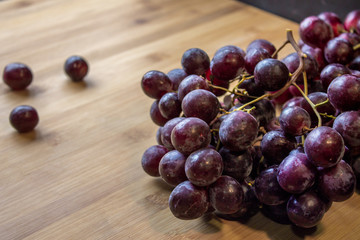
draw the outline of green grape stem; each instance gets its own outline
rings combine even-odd
[[[299,90],[302,95],[309,104],[315,113],[318,119],[318,125],[316,126],[320,127],[322,124],[322,120],[320,115],[316,108],[315,104],[311,101],[308,97],[296,83],[294,81],[293,86],[294,86]]]
[[[359,43],[353,47],[353,49],[354,51],[360,49],[360,43]]]

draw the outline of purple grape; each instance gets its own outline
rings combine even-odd
[[[354,173],[350,165],[343,160],[341,160],[338,164],[332,167],[328,168],[324,168],[319,171],[318,185],[318,189],[320,193],[328,199],[335,202],[339,202],[344,201],[350,198],[353,194],[355,190],[356,182],[356,178]]]
[[[218,79],[228,81],[238,76],[242,72],[244,65],[244,61],[243,52],[238,46],[229,45],[221,48],[217,50],[210,64],[211,73]]]
[[[271,54],[265,49],[261,48],[251,48],[246,54],[244,61],[244,65],[247,72],[252,75],[254,72],[255,66],[262,60],[269,58],[271,58]]]
[[[28,87],[31,83],[33,79],[33,75],[31,69],[26,65],[22,63],[11,63],[6,65],[3,71],[3,80],[5,84],[9,86],[12,90],[22,90]]]
[[[301,193],[308,189],[315,183],[316,173],[316,167],[309,161],[304,153],[292,153],[282,161],[278,168],[277,179],[280,186],[286,191],[290,193],[297,194]]]
[[[252,49],[263,49],[267,51],[270,55],[271,56],[274,52],[275,54],[276,49],[274,45],[270,42],[268,40],[262,39],[255,39],[257,40],[253,40],[247,47],[246,52],[248,52]],[[277,56],[274,56],[274,58],[277,58]]]
[[[335,165],[341,160],[344,155],[345,148],[343,139],[339,133],[335,130],[329,127],[325,126],[320,126],[311,131],[307,136],[305,140],[304,145],[305,152],[308,158],[315,166],[327,168]]]
[[[260,174],[255,180],[255,184],[254,184],[256,196],[260,202],[269,205],[277,205],[281,204],[285,202],[289,199],[290,194],[284,190],[282,189],[277,180],[278,169],[278,165],[274,165],[264,170],[260,173]]]
[[[350,70],[345,66],[341,64],[337,63],[332,63],[323,68],[323,69],[320,74],[320,79],[325,90],[326,89],[327,89],[330,84],[336,77],[346,74],[350,74]]]
[[[310,82],[319,76],[319,67],[316,60],[315,59],[312,55],[307,55],[307,56],[304,60],[304,69],[306,73],[307,79]],[[298,68],[300,64],[300,59],[297,53],[296,52],[290,54],[285,57],[282,61],[286,66],[288,69],[290,73],[294,73]],[[304,75],[300,75],[296,80],[297,83],[302,84],[304,83],[303,76]]]
[[[149,175],[155,177],[156,177],[160,176],[159,169],[159,164],[161,160],[161,159],[168,151],[164,146],[160,145],[154,145],[145,150],[143,154],[141,162],[143,170]]]
[[[240,151],[244,150],[253,144],[253,142],[256,138],[258,133],[258,124],[255,118],[249,114],[245,112],[240,111],[236,111],[229,114],[222,122],[219,129],[219,136],[222,143],[227,148],[232,151]]]
[[[301,49],[307,56],[310,55],[316,62],[318,66],[318,70],[320,71],[328,64],[325,59],[324,56],[322,49],[318,48],[315,48],[305,44]],[[308,74],[312,74],[309,70],[307,73]]]
[[[299,195],[292,195],[289,200],[287,204],[287,208],[288,216],[291,222],[300,227],[305,228],[310,228],[316,226],[320,222],[323,217],[325,213],[325,204],[319,196],[318,194],[312,191],[309,191]]]
[[[184,114],[188,117],[196,117],[201,119],[208,123],[209,123],[218,115],[220,107],[220,103],[215,95],[209,91],[202,89],[197,89],[188,93],[184,98],[181,105]]]
[[[234,178],[238,181],[240,182],[244,180],[245,178],[249,176],[252,170],[253,162],[251,151],[250,149],[245,150],[240,152],[233,152],[226,148],[227,147],[222,147],[219,152],[223,160],[224,169],[222,174],[230,176]]]
[[[282,160],[286,157],[287,157],[291,150],[295,149],[296,145],[296,141],[294,137],[289,135],[287,135],[282,131],[269,131],[264,135],[260,145],[263,156],[274,164],[280,164]]]
[[[310,116],[307,111],[300,107],[295,106],[290,108],[290,107],[283,109],[280,115],[279,119],[280,125],[283,131],[288,134],[295,136],[299,136],[302,135],[310,128],[311,122]]]
[[[161,113],[159,107],[159,100],[155,100],[151,106],[150,111],[150,117],[153,122],[157,125],[160,126],[164,126],[165,124],[169,119],[165,118]]]
[[[324,55],[327,62],[332,63],[348,64],[352,59],[353,57],[353,48],[351,44],[346,40],[342,38],[338,37],[337,37],[328,41],[328,42],[324,49]]]
[[[182,182],[187,180],[187,178],[185,172],[185,165],[186,157],[182,154],[176,150],[172,150],[172,151],[167,152],[161,159],[159,163],[159,173],[162,179],[167,183],[172,186],[176,186]]]
[[[197,150],[201,148],[206,147],[210,144],[211,138],[210,128],[207,123],[202,120],[194,117],[190,117],[183,120],[176,125],[173,129],[171,135],[171,141],[175,149],[184,154],[188,155]]]
[[[231,214],[235,213],[240,210],[243,202],[244,197],[244,193],[242,187],[238,181],[233,178],[229,176],[223,175],[214,183],[209,187],[209,192],[210,202],[213,207],[220,213],[225,214]]]
[[[171,142],[171,133],[174,127],[180,122],[186,118],[182,117],[178,117],[170,120],[164,125],[161,131],[161,141],[165,147],[169,150],[173,150],[174,148],[174,147]]]
[[[360,110],[360,79],[352,75],[347,74],[338,77],[334,79],[331,83],[328,88],[328,97],[331,104],[338,110],[342,112],[345,111],[356,110]]]
[[[206,72],[209,68],[210,66],[210,60],[208,55],[204,50],[197,48],[193,48],[186,50],[183,55],[181,61],[182,66],[185,72],[189,75],[193,74],[196,75],[202,75],[204,76]]]
[[[354,10],[350,12],[346,15],[344,22],[345,29],[351,32],[355,31],[357,28],[357,24],[360,20],[360,10]],[[359,31],[358,34],[360,34]]]
[[[209,197],[206,189],[204,188],[198,187],[194,185],[188,181],[184,181],[175,187],[171,193],[169,199],[169,207],[174,216],[180,219],[186,220],[195,219],[203,216],[205,212],[207,212],[209,205]]]
[[[159,101],[158,106],[160,112],[163,117],[167,119],[172,119],[179,116],[182,110],[181,107],[181,103],[178,97],[177,93],[173,92],[169,93],[167,93],[163,95]]]
[[[241,181],[240,184],[244,193],[244,198],[240,208],[238,211],[232,214],[222,214],[218,213],[217,216],[218,216],[225,219],[232,220],[246,220],[250,218],[256,214],[259,210],[259,202],[255,194],[255,192],[254,187],[252,187],[244,181]]]
[[[208,84],[205,79],[199,76],[195,75],[190,75],[183,79],[178,88],[178,97],[181,102],[185,96],[190,92],[197,89],[202,89],[209,90],[209,88]]]
[[[285,64],[278,60],[269,58],[261,61],[257,64],[254,70],[254,73],[255,83],[261,85],[264,90],[269,91],[275,91],[280,89],[286,84],[289,79],[289,71]]]
[[[141,81],[141,86],[143,91],[148,97],[156,99],[160,99],[165,93],[173,91],[172,90],[172,83],[166,74],[162,72],[154,70],[152,70],[144,74]]]
[[[185,167],[185,171],[186,175],[190,182],[197,186],[208,186],[213,183],[222,175],[223,169],[223,163],[221,155],[215,150],[211,148],[202,148],[190,154],[186,160]]]
[[[338,36],[341,33],[345,31],[344,25],[343,25],[341,20],[337,14],[333,12],[323,12],[317,16],[324,21],[329,25],[330,25],[333,31],[334,35],[334,37]]]
[[[172,83],[172,89],[177,92],[179,85],[184,78],[188,76],[184,70],[182,69],[176,68],[178,69],[174,69],[168,72],[167,75],[170,80]]]
[[[11,112],[9,117],[9,121],[12,127],[16,129],[19,133],[23,133],[32,131],[37,125],[39,121],[39,117],[37,112],[35,108],[31,106],[27,105],[22,105],[15,107]]]
[[[65,73],[69,76],[71,80],[75,82],[82,81],[87,74],[89,69],[89,65],[88,64],[84,58],[80,56],[70,56],[65,62],[64,67]]]
[[[335,120],[333,124],[333,127],[343,138],[346,146],[350,147],[359,147],[360,145],[360,112],[358,111],[348,111],[340,114]]]
[[[314,111],[308,102],[303,98],[302,102],[301,103],[301,107],[306,110],[309,114],[311,119],[311,127],[315,127],[318,123],[318,119]],[[327,94],[323,92],[316,92],[308,94],[308,97],[313,104],[318,104],[323,102],[327,100],[328,98]],[[332,106],[330,102],[321,105],[315,108],[320,113],[325,113],[329,115],[335,115],[336,111],[336,109]],[[321,115],[322,123],[326,123],[332,120],[330,118],[322,116]]]
[[[324,21],[318,17],[314,16],[309,16],[302,20],[300,24],[299,31],[300,36],[304,43],[313,47],[317,47],[321,49],[323,49],[328,41],[333,38],[333,33],[331,27]]]

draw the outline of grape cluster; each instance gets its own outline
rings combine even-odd
[[[217,50],[211,60],[206,52],[198,48],[191,48],[184,53],[181,59],[182,68],[171,70],[168,74],[153,70],[145,73],[141,81],[141,86],[145,94],[154,100],[150,112],[151,120],[159,126],[156,136],[157,144],[144,151],[141,164],[145,172],[151,176],[160,177],[174,188],[169,197],[169,209],[179,219],[194,219],[211,212],[227,219],[247,219],[261,210],[266,215],[279,222],[287,221],[300,227],[309,228],[317,225],[334,202],[345,201],[353,195],[360,173],[360,9],[349,13],[343,23],[335,13],[327,12],[305,18],[301,23],[299,30],[301,39],[296,43],[291,31],[287,30],[287,40],[277,50],[271,42],[263,39],[256,39],[247,46],[246,52],[237,46],[231,45],[224,46]],[[279,61],[278,54],[286,44],[291,44],[295,51]]]

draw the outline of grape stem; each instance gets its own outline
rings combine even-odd
[[[304,69],[304,58],[307,56],[301,50],[297,44],[293,36],[292,32],[293,31],[288,29],[287,32],[287,40],[293,47],[296,51],[300,59],[300,63],[298,68],[297,69],[291,76],[290,81],[287,82],[284,87],[283,87],[279,90],[273,93],[268,93],[261,96],[247,103],[236,109],[241,110],[250,105],[265,98],[274,99],[278,97],[286,91],[296,80],[302,73]]]
[[[287,39],[272,55],[271,57],[274,58],[286,45],[290,43],[289,39],[288,41]]]
[[[360,49],[360,43],[359,43],[353,47],[353,49],[354,51]]]
[[[296,83],[294,81],[293,86],[294,86],[299,90],[302,95],[306,100],[309,104],[315,113],[318,119],[318,125],[316,126],[320,127],[322,124],[322,120],[320,115],[316,108],[316,106],[308,97]]]

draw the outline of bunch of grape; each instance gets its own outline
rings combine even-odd
[[[169,197],[169,207],[174,216],[181,219],[194,219],[211,212],[228,219],[244,219],[252,216],[260,210],[274,220],[288,222],[304,228],[309,228],[317,225],[334,202],[345,201],[353,195],[360,170],[360,9],[349,13],[343,23],[335,13],[326,12],[305,18],[300,25],[300,41],[295,43],[291,30],[287,30],[287,41],[278,49],[269,41],[262,39],[255,40],[248,45],[246,52],[237,46],[231,45],[224,46],[217,50],[211,60],[206,52],[198,48],[192,48],[184,52],[181,61],[182,68],[165,73],[153,70],[144,74],[141,83],[144,93],[155,100],[150,109],[151,120],[159,126],[156,137],[158,144],[150,147],[143,153],[142,166],[147,175],[159,177],[174,188]],[[278,53],[287,44],[291,44],[295,51],[281,60],[277,59]],[[222,102],[218,98],[224,95]]]

